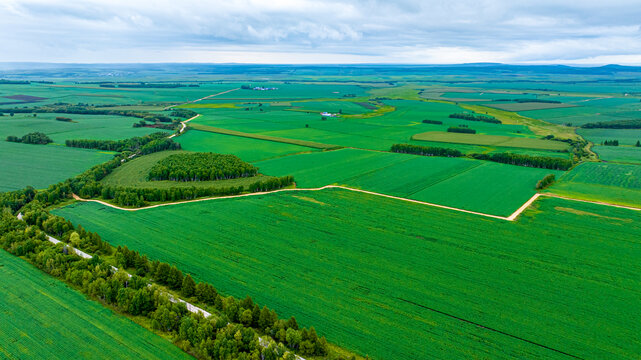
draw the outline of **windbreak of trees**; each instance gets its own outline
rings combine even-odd
[[[239,178],[255,176],[258,172],[258,168],[242,160],[234,155],[210,153],[186,153],[171,155],[157,162],[151,169],[148,175],[149,180],[195,181],[204,181]]]
[[[447,129],[447,132],[457,133],[476,134],[476,130],[465,127],[458,127],[452,126]]]
[[[541,180],[537,182],[536,189],[538,189],[540,190],[545,188],[555,182],[555,175],[553,174],[548,174]]]
[[[11,142],[15,142],[29,144],[34,144],[45,145],[49,143],[53,142],[53,140],[43,133],[39,132],[33,132],[25,135],[21,137],[13,136],[8,136],[5,141]]]
[[[469,113],[454,113],[449,115],[449,118],[454,118],[466,120],[471,121],[477,121],[490,123],[501,124],[502,122],[494,117],[493,116],[483,115],[476,115]]]
[[[71,118],[58,116],[58,117],[55,118],[55,120],[65,122],[72,122],[72,119]]]
[[[461,157],[465,156],[473,159],[490,161],[507,164],[528,167],[541,168],[557,170],[568,170],[574,165],[571,160],[563,158],[539,156],[532,156],[524,154],[507,153],[496,153],[486,154],[474,153],[466,155],[459,151],[454,149],[435,147],[422,146],[409,144],[394,144],[390,149],[391,152],[404,153],[428,156],[453,157]]]
[[[413,154],[428,156],[453,157],[460,157],[464,155],[463,153],[455,149],[436,147],[423,146],[407,144],[393,144],[390,150],[391,152]]]
[[[444,123],[441,121],[425,119],[421,121],[423,122],[422,123],[432,124],[441,125]]]
[[[167,135],[163,132],[156,132],[140,137],[134,137],[129,139],[117,140],[105,140],[83,139],[66,140],[65,145],[69,147],[73,147],[90,149],[94,149],[119,152],[126,151],[134,151],[139,150],[144,146],[156,140],[163,140]],[[179,148],[179,144],[175,145]],[[166,139],[172,142],[171,139]]]
[[[186,119],[191,118],[197,115],[198,115],[198,113],[194,111],[188,109],[178,108],[173,108],[171,113],[170,116],[175,117],[184,118]]]
[[[617,140],[606,140],[602,142],[602,145],[607,146],[619,146],[619,141]]]
[[[539,156],[532,156],[524,154],[518,154],[506,152],[507,153],[476,154],[470,154],[469,157],[480,160],[487,160],[507,164],[529,167],[550,169],[557,170],[567,170],[571,168],[573,164],[571,160],[563,158]]]
[[[527,103],[548,103],[559,104],[562,102],[560,101],[543,99],[523,98],[519,98],[515,99],[497,99],[493,101],[498,102],[508,102]]]
[[[602,128],[625,129],[641,129],[641,119],[636,119],[634,120],[617,120],[604,122],[600,122],[588,123],[581,125],[581,128]]]
[[[283,343],[287,343],[305,355],[326,355],[329,349],[324,337],[319,338],[314,329],[299,329],[294,318],[286,321],[278,319],[276,313],[265,307],[261,310],[250,297],[240,301],[232,297],[223,298],[217,293],[213,304],[219,306],[221,315],[205,318],[200,314],[191,314],[184,303],[171,301],[167,294],[156,286],[148,286],[148,281],[137,275],[130,277],[123,271],[114,272],[109,264],[98,256],[88,259],[77,257],[68,244],[60,243],[55,245],[47,241],[43,229],[18,220],[9,211],[3,211],[0,217],[0,246],[7,251],[26,260],[41,270],[67,283],[93,299],[112,306],[120,313],[145,317],[153,331],[171,337],[180,348],[200,359],[295,359],[294,354],[283,345],[272,343],[266,348],[259,344],[258,330],[272,335],[280,341],[279,335],[284,332]],[[165,269],[162,263],[154,262],[148,268]],[[208,296],[212,296],[211,287],[194,285],[194,289],[209,289]],[[71,239],[79,232],[69,229]],[[177,274],[177,269],[169,273]]]

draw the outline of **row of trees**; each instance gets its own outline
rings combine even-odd
[[[470,154],[469,157],[480,160],[487,160],[507,164],[529,167],[550,169],[557,170],[568,170],[573,166],[573,162],[570,160],[565,158],[538,156],[534,156],[523,154],[508,153],[474,154]]]
[[[39,132],[33,132],[25,135],[21,137],[13,136],[8,136],[5,141],[11,142],[15,142],[29,144],[36,144],[45,145],[49,143],[53,142],[53,140],[43,133]]]
[[[457,133],[476,134],[476,130],[465,127],[460,127],[452,126],[447,129],[447,132]]]
[[[156,286],[149,287],[146,280],[134,274],[131,278],[123,271],[113,272],[110,265],[97,256],[90,259],[83,259],[73,253],[68,246],[61,244],[54,245],[47,241],[45,233],[36,227],[17,220],[10,212],[4,211],[0,219],[0,245],[7,251],[17,256],[21,256],[43,271],[75,287],[91,298],[112,306],[119,312],[148,318],[153,330],[174,338],[178,346],[200,359],[283,359],[292,360],[296,357],[282,345],[271,344],[267,349],[259,344],[259,336],[255,330],[238,322],[231,322],[224,311],[221,315],[205,318],[199,314],[191,314],[183,303],[172,303],[167,295]]]
[[[441,125],[444,123],[441,121],[425,119],[421,121],[423,122],[422,123],[432,124]]]
[[[63,122],[72,122],[72,119],[67,117],[56,116],[55,120]],[[34,116],[36,115],[35,113]]]
[[[602,142],[601,145],[608,146],[619,146],[619,141],[617,140],[606,140]]]
[[[507,102],[528,103],[548,103],[559,104],[562,102],[555,100],[540,99],[534,98],[523,98],[509,99],[505,98],[507,99],[497,99],[493,101],[498,102]]]
[[[184,154],[173,154],[157,162],[150,170],[148,176],[149,180],[195,181],[203,181],[227,179],[256,176],[258,172],[258,168],[242,160],[234,155],[210,153],[186,153]]]
[[[423,146],[407,144],[393,144],[390,150],[391,152],[413,154],[428,156],[453,157],[460,157],[464,155],[463,153],[458,150],[446,148],[436,147]]]
[[[568,170],[574,165],[571,160],[563,158],[539,156],[534,156],[523,154],[507,153],[494,153],[488,154],[472,153],[466,155],[459,151],[454,149],[435,147],[422,146],[409,144],[394,144],[390,149],[391,152],[414,154],[426,156],[457,157],[461,157],[465,156],[473,159],[490,161],[520,166],[560,170]]]
[[[84,139],[65,140],[65,145],[71,147],[93,149],[121,152],[126,151],[134,151],[138,150],[145,145],[155,140],[165,139],[166,135],[164,132],[156,132],[140,137],[134,137],[129,139],[117,140],[106,140]]]
[[[580,126],[583,128],[602,128],[625,129],[641,129],[641,119],[635,119],[633,120],[617,120],[611,121],[601,122],[587,123]]]
[[[502,122],[494,117],[493,116],[485,115],[477,115],[469,113],[454,113],[449,115],[449,118],[454,118],[466,120],[471,121],[477,121],[490,123],[501,124]]]
[[[171,113],[170,116],[175,117],[187,119],[195,116],[199,114],[198,113],[194,111],[189,109],[177,108],[173,108]]]
[[[555,182],[555,175],[553,174],[548,174],[541,180],[537,182],[536,189],[543,189]]]

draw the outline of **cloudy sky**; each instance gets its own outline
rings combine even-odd
[[[428,64],[482,62],[525,63],[605,64],[612,63],[641,65],[641,0],[576,1],[552,0],[386,0],[329,0],[221,0],[0,0],[0,37],[2,41],[1,62],[31,61],[40,62],[211,62],[264,63],[423,63]]]

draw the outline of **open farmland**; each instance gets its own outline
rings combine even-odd
[[[185,134],[175,139],[180,143],[183,149],[190,151],[203,152],[213,152],[227,154],[233,154],[246,161],[255,161],[302,152],[315,151],[316,149],[293,144],[229,135],[205,131],[197,131],[191,130]]]
[[[641,166],[635,165],[607,163],[583,163],[568,172],[555,184],[548,191],[560,195],[589,200],[609,202],[636,207],[641,207]]]
[[[641,147],[636,147],[610,146],[595,146],[591,149],[599,156],[600,159],[610,162],[632,163],[637,164],[641,164]]]
[[[126,163],[115,170],[101,181],[104,185],[144,188],[201,187],[218,187],[223,188],[233,186],[245,186],[267,177],[261,175],[249,177],[243,177],[225,180],[205,181],[171,181],[167,180],[157,181],[148,181],[148,173],[157,162],[171,155],[187,152],[181,151],[163,151],[136,158]]]
[[[0,118],[0,139],[4,140],[9,135],[19,136],[36,131],[44,133],[57,143],[64,144],[65,140],[72,139],[124,139],[160,131],[170,133],[166,130],[142,127],[133,128],[132,124],[137,123],[140,119],[133,117],[102,115],[39,113],[36,118],[31,114],[16,114],[12,117],[6,116]],[[72,122],[56,121],[55,117],[64,117],[72,119]]]
[[[641,218],[639,212],[557,199],[541,199],[514,223],[336,189],[317,192],[287,193],[187,204],[128,213],[88,202],[57,209],[55,213],[102,235],[108,242],[140,250],[152,258],[170,262],[200,278],[212,282],[223,292],[241,297],[249,294],[260,303],[268,304],[284,316],[295,315],[301,324],[312,325],[329,340],[377,359],[462,358],[636,358],[639,349],[641,277],[638,261],[641,251],[639,236]],[[177,231],[176,224],[188,224]]]
[[[168,341],[104,307],[100,303],[89,300],[57,279],[50,277],[27,262],[0,249],[0,285],[3,291],[0,300],[0,357],[7,359],[133,359],[186,359],[192,358]]]
[[[467,134],[446,132],[430,131],[431,132],[420,133],[413,136],[412,139],[419,141],[446,142],[479,145],[485,145],[506,147],[527,148],[542,150],[551,150],[560,151],[567,150],[567,144],[562,142],[523,137],[512,137],[495,135],[475,134]]]
[[[535,194],[536,182],[548,174],[554,174],[558,177],[564,172],[545,169],[529,168],[461,158],[430,157],[404,154],[384,153],[353,149],[344,149],[335,151],[292,156],[255,163],[264,174],[275,176],[293,175],[299,188],[319,187],[331,184],[343,185],[370,191],[469,210],[503,216],[509,215]]]
[[[113,157],[113,153],[91,150],[81,149],[52,145],[36,145],[15,143],[0,140],[0,191],[7,191],[21,189],[29,185],[39,189],[45,188],[51,184],[63,181],[71,176],[78,175],[92,166],[107,161]]]

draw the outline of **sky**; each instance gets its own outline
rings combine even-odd
[[[641,65],[641,1],[545,0],[442,0],[333,1],[317,0],[226,0],[222,1],[170,0],[0,0],[0,37],[2,41],[1,62],[124,63],[155,62],[172,62],[292,64],[313,63],[384,63],[439,64],[482,62],[496,62],[518,64],[560,64],[593,65],[612,64]]]

